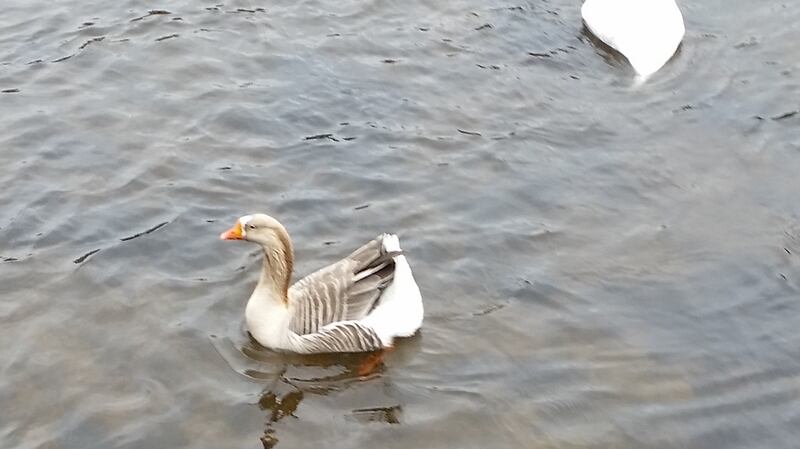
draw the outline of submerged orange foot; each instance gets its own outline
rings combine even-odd
[[[357,372],[359,376],[367,376],[376,372],[383,364],[385,355],[393,349],[391,348],[387,348],[371,354],[367,355],[359,364]]]

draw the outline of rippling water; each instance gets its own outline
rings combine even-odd
[[[423,447],[428,448],[796,448],[800,437],[800,127],[800,7],[796,2],[681,1],[688,32],[678,55],[646,85],[633,88],[631,70],[582,31],[578,0],[519,2],[240,1],[236,2],[86,2],[6,0],[0,22],[0,442],[7,448]],[[289,357],[258,348],[243,331],[243,310],[260,262],[256,248],[216,240],[237,216],[257,210],[280,217],[294,237],[300,275],[342,256],[381,231],[399,232],[425,297],[427,315],[422,334],[401,343],[374,374],[359,375],[363,356]]]

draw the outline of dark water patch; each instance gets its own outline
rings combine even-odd
[[[477,312],[473,312],[472,316],[484,316],[492,313],[496,311],[500,310],[506,306],[506,304],[495,304]]]
[[[6,89],[0,90],[0,93],[19,93],[20,91],[20,89],[16,88],[10,88]]]
[[[173,34],[162,36],[155,39],[156,42],[159,42],[179,37],[180,36],[176,33],[173,33]]]
[[[251,9],[245,8],[238,8],[235,10],[231,11],[227,11],[227,12],[232,13],[248,13],[252,14],[257,13],[262,13],[266,12],[266,9],[261,7]]]
[[[78,264],[80,264],[87,260],[88,258],[101,251],[102,250],[98,248],[88,252],[81,256],[73,260],[73,263]]]
[[[156,225],[142,232],[126,237],[120,239],[120,241],[129,241],[142,236],[152,233],[161,228],[169,223],[168,220],[167,222],[163,222]]]
[[[168,15],[173,14],[169,11],[165,10],[149,10],[148,13],[142,16],[137,17],[130,20],[132,22],[137,22],[153,16],[157,16]]]
[[[757,46],[759,43],[758,39],[754,37],[750,37],[747,41],[741,42],[735,45],[734,46],[735,49],[743,49],[745,48]]]
[[[327,139],[335,142],[339,142],[339,138],[338,140],[332,133],[322,133],[324,134],[319,134],[307,136],[302,139],[305,140],[318,140]]]
[[[399,424],[401,421],[402,412],[403,410],[401,405],[392,405],[394,406],[382,407],[376,407],[356,409],[352,410],[349,416],[356,421],[363,423],[373,423],[375,422],[391,424]]]
[[[79,51],[84,49],[91,44],[100,42],[104,40],[106,38],[103,36],[99,36],[101,37],[96,37],[89,40],[84,43],[78,47]]]
[[[774,116],[770,117],[772,120],[777,121],[785,119],[790,118],[798,114],[800,111],[796,110],[787,112]]]
[[[478,132],[460,129],[457,129],[458,132],[462,134],[473,136],[481,136],[482,134]]]

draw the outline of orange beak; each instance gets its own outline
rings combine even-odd
[[[235,225],[227,231],[220,234],[220,240],[243,240],[241,223],[237,221]]]

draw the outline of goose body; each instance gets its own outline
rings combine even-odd
[[[674,0],[586,0],[581,9],[582,18],[588,29],[602,41],[626,57],[639,76],[645,78],[659,70],[673,55],[684,37],[685,27],[681,12]]]
[[[259,280],[246,306],[245,315],[248,330],[260,344],[274,349],[299,353],[360,352],[377,350],[392,346],[395,338],[413,335],[422,326],[423,308],[421,295],[405,256],[401,252],[397,235],[383,234],[367,243],[343,259],[319,270],[290,285],[293,263],[293,253],[291,241],[284,227],[272,217],[262,214],[242,216],[231,229],[219,237],[226,240],[245,240],[260,244],[263,250],[264,260]]]

